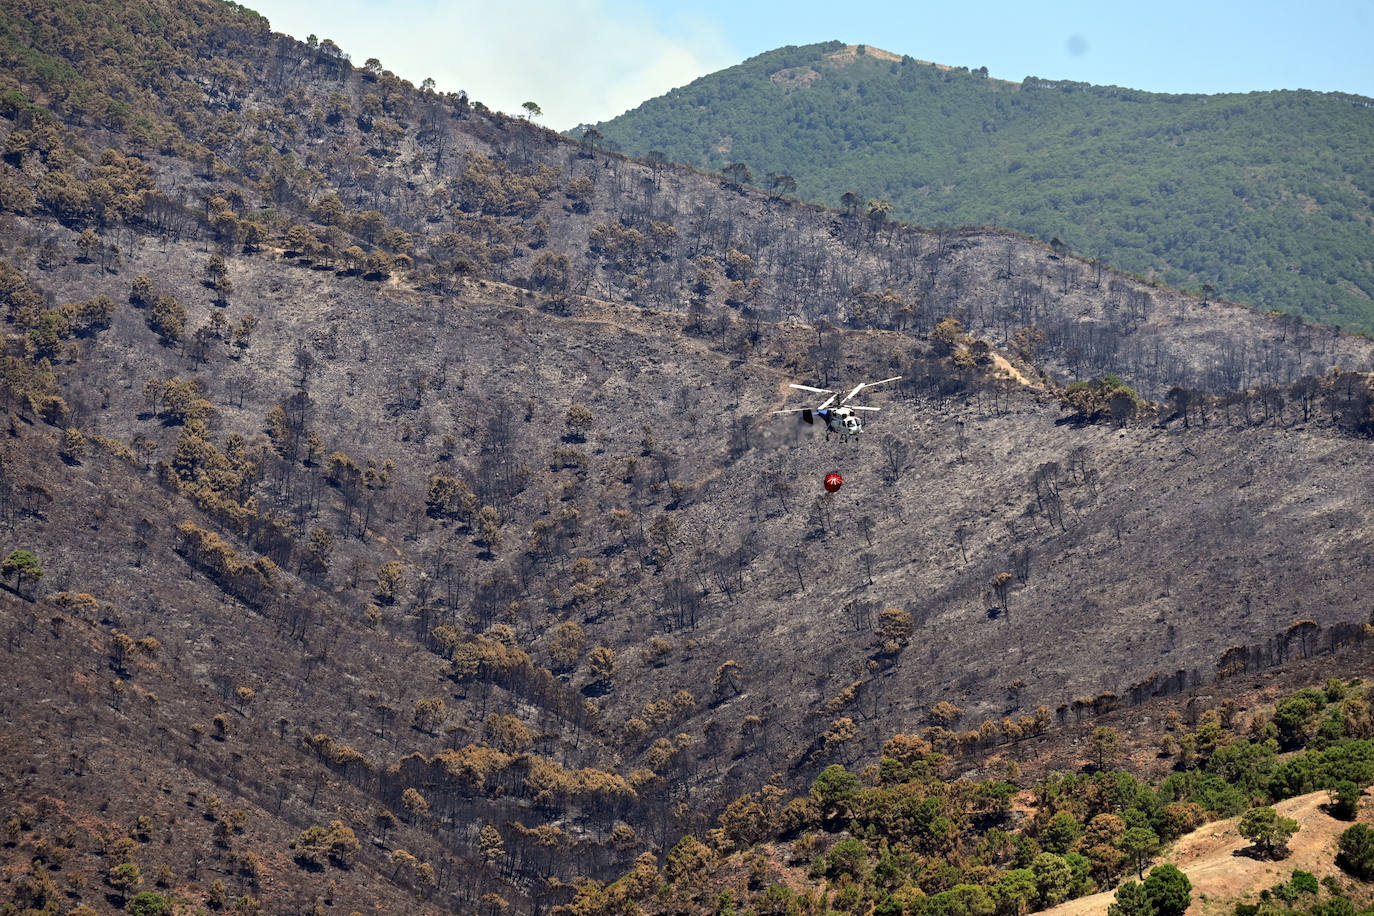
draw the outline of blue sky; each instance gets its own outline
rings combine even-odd
[[[251,0],[246,4],[269,18],[274,29],[303,39],[310,34],[332,39],[359,64],[375,56],[384,67],[417,84],[430,76],[443,91],[463,91],[492,108],[519,115],[526,100],[541,106],[540,123],[561,130],[610,118],[696,78],[779,46],[833,40],[863,44],[941,64],[987,68],[992,77],[1016,81],[1028,76],[1115,85],[1155,92],[1217,93],[1291,89],[1350,92],[1374,98],[1374,0],[1250,0],[1183,0],[1060,2],[985,0],[979,4],[946,0],[791,2],[724,0],[336,0],[327,7],[316,0]]]

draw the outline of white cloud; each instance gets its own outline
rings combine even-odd
[[[415,83],[432,76],[441,91],[466,91],[473,100],[512,114],[522,114],[521,104],[532,100],[542,108],[541,124],[562,130],[580,123],[605,120],[706,73],[737,63],[736,54],[722,30],[709,21],[677,19],[670,30],[654,22],[648,12],[608,0],[507,0],[501,3],[473,3],[463,0],[336,0],[327,13],[312,0],[266,0],[253,6],[270,19],[273,28],[303,40],[309,33],[334,40],[357,64],[376,56],[386,68]]]

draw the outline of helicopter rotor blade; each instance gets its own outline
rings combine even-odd
[[[878,411],[882,408],[871,406],[864,406],[855,405],[848,408],[853,410],[874,411]]]
[[[789,383],[789,387],[810,392],[828,394],[833,393],[833,389],[824,389],[793,383]]]
[[[836,401],[836,395],[832,394],[830,398],[829,398],[815,409],[817,411],[823,411]]]
[[[903,376],[898,376],[872,382],[863,382],[858,385],[845,396],[839,403],[844,404],[849,400],[856,396],[864,388],[871,387],[899,380]]]

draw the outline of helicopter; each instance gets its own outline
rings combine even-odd
[[[773,411],[774,414],[800,412],[805,423],[812,424],[818,416],[825,424],[828,440],[831,433],[837,433],[846,438],[856,437],[863,431],[863,422],[857,411],[878,411],[878,407],[847,404],[863,389],[900,380],[903,376],[897,376],[877,381],[860,383],[840,399],[834,389],[823,389],[790,382],[789,387],[818,394],[831,395],[817,407],[793,408]]]

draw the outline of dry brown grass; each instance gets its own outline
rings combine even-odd
[[[1322,791],[1283,801],[1273,806],[1284,816],[1296,819],[1300,829],[1288,842],[1289,855],[1281,860],[1262,860],[1239,854],[1251,844],[1236,831],[1239,817],[1213,822],[1177,840],[1157,861],[1174,864],[1186,874],[1192,884],[1193,902],[1188,911],[1189,916],[1217,916],[1232,913],[1236,902],[1252,902],[1258,892],[1288,880],[1296,868],[1320,876],[1335,872],[1336,839],[1351,823],[1333,818],[1324,810],[1329,794]],[[1114,890],[1070,901],[1043,912],[1057,916],[1087,916],[1104,913],[1114,898]],[[1370,813],[1366,802],[1359,819],[1368,821]]]

